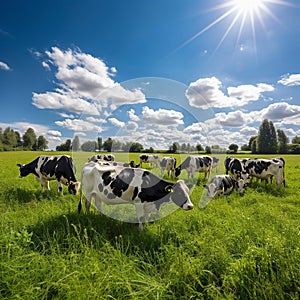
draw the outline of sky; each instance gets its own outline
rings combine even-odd
[[[110,1],[98,0],[30,1],[13,0],[0,2],[0,95],[1,105],[0,128],[10,127],[22,134],[30,127],[39,135],[45,136],[51,149],[78,135],[81,143],[87,140],[96,140],[99,135],[105,140],[109,137],[124,142],[140,142],[145,148],[166,149],[174,142],[206,145],[217,145],[226,148],[233,143],[240,145],[248,144],[250,137],[256,135],[263,118],[272,121],[277,129],[282,129],[290,139],[300,134],[300,2],[296,0],[162,0],[114,0]]]

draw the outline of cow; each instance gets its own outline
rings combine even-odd
[[[285,188],[285,183],[284,172],[285,162],[283,158],[261,159],[255,158],[257,159],[248,159],[245,163],[245,169],[249,175],[250,175],[257,178],[262,179],[268,180],[270,178],[275,177],[277,185],[279,187],[283,184]]]
[[[89,162],[92,161],[96,162],[98,160],[111,161],[115,161],[115,156],[112,154],[97,154],[88,159]]]
[[[89,212],[92,198],[94,198],[96,208],[103,213],[102,206],[102,201],[108,205],[123,204],[131,204],[135,205],[138,223],[139,223],[139,230],[143,230],[143,222],[147,221],[147,218],[151,212],[158,212],[162,205],[168,203],[174,203],[185,210],[189,210],[193,209],[193,204],[189,197],[189,189],[182,179],[175,182],[177,183],[164,181],[156,175],[145,169],[108,165],[103,165],[93,162],[84,163],[82,170],[82,184],[85,190],[85,196],[86,200],[85,204],[87,213]],[[80,213],[82,206],[82,192],[78,206],[78,213]]]
[[[46,189],[50,190],[49,181],[52,180],[57,180],[58,184],[58,191],[63,195],[63,189],[61,184],[68,186],[69,193],[76,195],[80,187],[80,182],[78,182],[75,176],[76,170],[74,163],[71,157],[67,155],[63,155],[61,156],[40,156],[31,162],[27,164],[16,164],[19,168],[20,172],[19,178],[25,177],[30,174],[35,174],[36,178],[42,185],[42,193]]]
[[[135,162],[133,160],[128,163],[126,162],[107,161],[101,160],[97,160],[96,162],[101,165],[107,165],[118,166],[125,167],[138,168],[140,165],[135,164]]]
[[[142,167],[142,163],[149,163],[151,168],[157,167],[158,168],[160,163],[160,159],[158,155],[149,155],[141,154],[139,158],[140,162],[140,166]]]
[[[209,156],[188,156],[183,162],[183,163],[176,168],[175,169],[175,177],[178,177],[183,169],[187,169],[188,177],[194,178],[194,173],[197,172],[204,172],[205,174],[205,178],[208,179],[210,175],[212,167],[213,159]]]
[[[230,174],[228,173],[230,172],[236,180],[240,179],[247,180],[249,177],[249,175],[247,171],[245,170],[243,160],[238,159],[233,157],[227,156],[225,159],[224,164],[226,171],[226,175]]]
[[[208,185],[203,185],[207,190],[207,194],[209,198],[214,198],[215,196],[226,195],[226,197],[233,192],[234,188],[238,190],[240,194],[243,194],[245,190],[246,186],[245,180],[241,179],[237,180],[232,177],[229,175],[217,175],[212,178],[212,179]]]
[[[171,176],[174,180],[175,176],[176,160],[176,158],[169,156],[171,157],[163,157],[161,161],[160,160],[161,173],[161,177],[163,177],[165,171],[167,171],[168,178],[169,177]]]
[[[218,170],[219,158],[214,156],[212,156],[212,169],[215,169],[217,171]]]

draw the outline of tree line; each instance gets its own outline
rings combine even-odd
[[[283,130],[280,129],[276,130],[272,121],[265,119],[260,126],[257,135],[250,137],[248,144],[244,144],[240,150],[250,152],[254,154],[300,154],[300,137],[296,136],[293,138],[291,143]],[[93,141],[86,141],[81,144],[78,136],[75,136],[73,140],[69,139],[56,147],[56,151],[83,151],[87,152],[104,151],[110,152],[114,151],[135,152],[148,152],[146,153],[160,152],[152,147],[148,148],[144,148],[142,144],[138,142],[122,142],[116,139],[109,138],[104,141],[99,137]],[[4,131],[0,127],[0,151],[27,150],[35,151],[38,150],[42,151],[48,149],[48,142],[42,134],[38,136],[32,128],[28,128],[22,136],[19,132],[7,127]],[[215,153],[237,153],[239,146],[233,143],[229,145],[228,149],[223,149],[218,145],[206,146],[205,148],[200,144],[192,145],[189,143],[183,143],[173,142],[165,152],[170,153],[183,153],[204,152],[208,154]]]

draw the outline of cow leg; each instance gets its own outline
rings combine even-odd
[[[62,185],[60,181],[56,181],[58,182],[58,191],[62,196],[63,194],[63,189]]]
[[[99,211],[103,214],[104,212],[102,206],[102,202],[100,197],[96,195],[94,197],[95,201],[96,202],[94,202],[97,209]]]
[[[144,208],[142,203],[136,203],[134,204],[135,206],[136,212],[139,225],[139,231],[142,231],[143,229],[143,222],[144,212]]]

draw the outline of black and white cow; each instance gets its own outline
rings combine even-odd
[[[149,163],[151,168],[155,168],[154,167],[158,168],[160,164],[160,159],[158,155],[148,155],[142,154],[142,156],[141,154],[139,158],[140,160],[140,165],[142,168],[142,163]]]
[[[183,169],[187,169],[188,177],[192,177],[193,179],[195,171],[196,172],[204,172],[205,174],[205,178],[208,179],[210,175],[212,168],[213,159],[209,156],[188,156],[183,162],[182,164],[178,166],[175,170],[175,177],[178,177]]]
[[[97,154],[88,159],[89,162],[92,161],[96,162],[98,160],[111,161],[115,161],[115,156],[112,154]]]
[[[27,164],[17,164],[20,170],[20,178],[24,177],[30,174],[34,174],[37,180],[41,182],[42,186],[42,192],[46,188],[50,191],[49,182],[51,180],[57,180],[58,184],[58,191],[63,194],[62,184],[67,185],[69,193],[76,195],[80,187],[80,182],[77,181],[75,176],[76,170],[74,163],[71,157],[66,155],[60,156],[39,156],[33,161]]]
[[[248,172],[245,170],[243,161],[237,158],[231,157],[229,156],[225,158],[224,164],[226,171],[227,176],[229,173],[230,172],[236,180],[240,179],[247,180],[249,176]]]
[[[216,169],[214,170],[218,171],[219,160],[220,160],[218,157],[212,156],[212,169]]]
[[[167,171],[167,174],[169,178],[171,174],[171,178],[175,178],[176,159],[176,158],[169,156],[171,157],[163,157],[161,161],[160,160],[161,174],[162,178],[163,176],[165,171]]]
[[[248,174],[254,177],[262,179],[267,180],[270,178],[275,177],[277,185],[280,187],[283,184],[285,187],[285,183],[284,172],[285,162],[283,158],[261,159],[255,158],[257,159],[248,159],[244,162],[245,168]]]
[[[86,210],[89,211],[92,199],[95,198],[95,206],[102,213],[102,201],[108,205],[123,204],[135,204],[136,212],[140,230],[143,230],[143,221],[146,221],[151,212],[158,212],[161,206],[167,203],[174,203],[185,210],[189,210],[193,209],[193,204],[189,197],[189,189],[186,185],[183,180],[178,180],[177,183],[164,181],[154,174],[147,170],[139,168],[126,168],[118,166],[102,166],[94,162],[87,162],[82,169],[82,183],[85,190],[86,202]],[[82,205],[82,194],[78,206],[78,212],[80,213]]]
[[[246,185],[245,181],[242,179],[237,180],[232,177],[229,175],[217,175],[212,178],[212,179],[208,185],[204,185],[204,186],[207,190],[207,194],[209,198],[213,198],[216,196],[225,195],[227,196],[232,193],[234,189],[237,189],[240,193],[240,194],[244,193]]]

